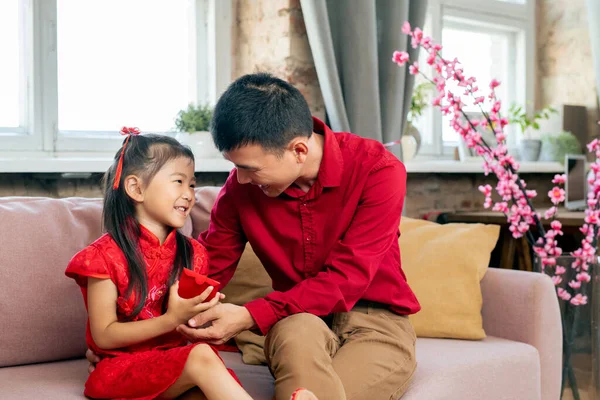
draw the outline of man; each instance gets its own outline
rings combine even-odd
[[[210,276],[226,285],[233,275],[248,240],[273,280],[273,293],[242,306],[219,304],[178,329],[191,339],[220,345],[244,330],[256,330],[265,335],[265,356],[275,379],[276,399],[287,399],[297,387],[306,387],[322,399],[397,399],[403,394],[415,369],[415,333],[406,315],[419,311],[420,307],[402,272],[398,242],[400,218],[406,190],[405,166],[378,142],[346,133],[333,133],[323,122],[311,117],[309,107],[299,91],[286,82],[266,74],[252,74],[241,77],[230,86],[217,103],[212,122],[212,134],[216,146],[235,166],[213,206],[209,228],[198,238],[210,254]]]
[[[276,399],[287,400],[298,387],[307,388],[322,400],[362,400],[397,399],[403,394],[415,369],[415,333],[406,315],[419,311],[420,307],[402,272],[398,242],[400,218],[406,190],[406,172],[404,166],[378,142],[346,133],[333,133],[323,122],[311,117],[309,107],[299,91],[286,82],[266,74],[250,74],[237,79],[221,97],[214,111],[212,133],[216,146],[235,166],[213,206],[209,228],[198,238],[208,251],[210,259],[210,276],[225,285],[232,277],[248,240],[273,280],[273,293],[244,305],[219,304],[177,329],[191,340],[221,345],[244,330],[255,330],[265,335],[265,356],[275,379]]]

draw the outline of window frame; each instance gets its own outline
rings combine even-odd
[[[40,163],[49,158],[79,159],[83,157],[95,159],[111,159],[123,139],[118,135],[102,135],[102,132],[58,132],[57,18],[57,0],[21,0],[19,3],[22,10],[21,37],[23,48],[21,60],[26,72],[21,80],[22,93],[21,100],[21,122],[23,127],[16,129],[0,128],[0,172],[12,169],[8,165],[1,167],[12,159],[39,159]],[[194,56],[189,68],[196,71],[194,101],[200,104],[208,103],[214,105],[219,95],[225,90],[231,79],[232,64],[231,51],[231,24],[233,12],[231,2],[216,0],[187,0],[194,11],[189,20],[195,32],[191,45]]]
[[[456,26],[461,24],[460,20],[469,21],[471,25],[478,25],[477,21],[483,26],[482,31],[486,31],[485,25],[490,26],[495,30],[501,30],[507,32],[514,32],[514,41],[517,46],[511,54],[517,67],[512,85],[513,89],[510,101],[515,101],[525,105],[528,112],[533,112],[533,104],[535,96],[535,64],[536,60],[535,33],[535,0],[526,0],[525,4],[519,4],[504,2],[497,0],[429,0],[428,12],[431,24],[428,34],[437,41],[441,41],[444,24],[445,20]],[[452,159],[458,142],[443,141],[442,113],[439,109],[428,107],[421,118],[428,118],[423,124],[432,131],[432,143],[423,143],[416,159]],[[511,148],[517,145],[516,133],[511,129],[507,129],[507,146]],[[504,115],[508,111],[509,104],[503,104]],[[465,65],[465,72],[469,76],[469,68]],[[480,87],[485,90],[484,86],[487,82],[480,83]]]

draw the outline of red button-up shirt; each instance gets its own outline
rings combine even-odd
[[[209,228],[198,237],[209,253],[209,275],[224,285],[231,279],[248,240],[272,279],[274,292],[245,305],[264,335],[276,322],[289,315],[305,312],[321,316],[349,310],[361,299],[390,305],[391,310],[400,314],[413,314],[421,308],[402,271],[398,242],[400,218],[406,191],[406,171],[404,165],[378,142],[343,132],[333,132],[322,122],[314,118],[314,132],[324,135],[324,152],[317,179],[307,193],[293,185],[277,198],[269,198],[255,185],[237,183],[237,170],[233,170],[213,206]]]

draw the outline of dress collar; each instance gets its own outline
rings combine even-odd
[[[172,229],[168,234],[162,246],[157,236],[144,226],[139,224],[140,229],[139,244],[140,249],[146,258],[159,258],[164,259],[174,257],[177,247],[176,234],[176,230]]]

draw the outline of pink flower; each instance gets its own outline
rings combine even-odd
[[[493,80],[490,83],[490,87],[492,90],[499,86],[500,84],[501,83],[497,80],[495,79],[491,79]]]
[[[560,231],[562,227],[562,224],[558,221],[554,221],[551,223],[551,227],[553,230]]]
[[[413,64],[409,66],[409,73],[413,75],[415,75],[419,73],[419,69],[418,62],[414,62]]]
[[[551,191],[548,192],[548,196],[549,196],[553,204],[557,205],[565,201],[565,193],[564,189],[558,187],[554,187]]]
[[[552,207],[547,210],[546,209],[545,215],[545,219],[550,219],[555,215],[557,211],[557,207]]]
[[[558,286],[561,282],[562,284],[562,278],[560,276],[556,276],[556,275],[551,278],[555,286]]]
[[[433,65],[435,62],[436,57],[436,53],[435,52],[431,52],[427,58],[426,62],[427,62],[428,65]]]
[[[537,192],[534,190],[526,190],[526,196],[529,198],[533,198],[537,196]]]
[[[577,281],[589,283],[591,279],[591,277],[587,272],[583,272],[576,275],[576,277]]]
[[[488,184],[484,186],[482,185],[481,184],[478,188],[478,190],[484,194],[484,196],[488,197],[491,195],[492,191],[492,187]]]
[[[555,270],[555,274],[557,275],[561,275],[565,273],[566,272],[566,268],[561,266],[556,266]]]
[[[409,61],[409,57],[408,53],[403,51],[404,52],[395,51],[392,58],[393,62],[394,62],[400,66],[402,66],[407,62]]]
[[[579,289],[581,286],[581,282],[577,281],[571,281],[567,284],[573,289]]]
[[[481,97],[476,97],[474,101],[474,105],[480,104],[484,102],[485,101],[485,97],[483,96],[479,96]]]
[[[577,294],[570,301],[572,305],[576,306],[583,305],[587,304],[587,296],[585,296],[581,294]]]
[[[558,288],[557,291],[558,296],[563,300],[565,301],[569,301],[571,299],[571,295],[569,292],[562,288]]]
[[[595,152],[598,148],[600,145],[600,141],[597,139],[595,139],[587,145],[589,152]]]
[[[405,21],[402,27],[402,33],[407,34],[411,34],[411,26],[409,22],[407,21]]]
[[[557,184],[565,184],[566,180],[566,174],[558,175],[559,174],[555,175],[552,181],[552,183]]]
[[[412,36],[411,45],[413,48],[417,48],[421,42],[423,37],[423,33],[421,29],[417,27],[416,27],[412,33]]]

